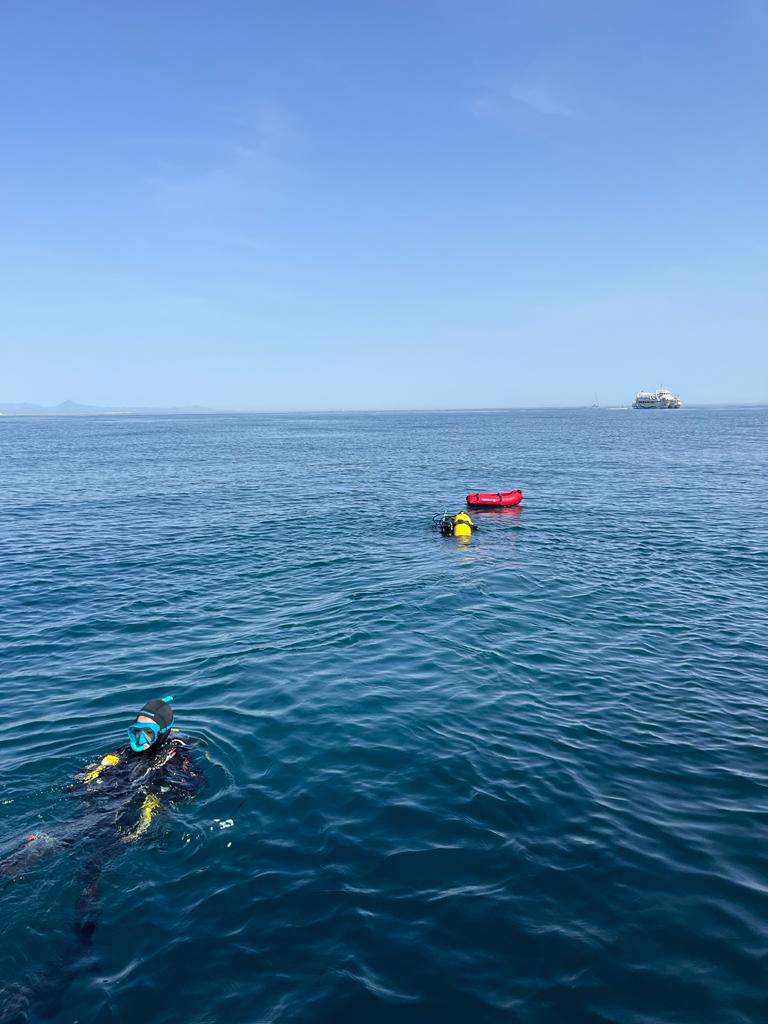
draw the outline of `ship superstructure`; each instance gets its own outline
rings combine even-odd
[[[679,409],[682,405],[682,399],[665,388],[660,388],[654,392],[648,391],[639,391],[636,396],[633,406],[634,409]]]

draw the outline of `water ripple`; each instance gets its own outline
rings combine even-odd
[[[129,716],[149,695],[174,692],[180,724],[204,743],[209,784],[197,800],[177,807],[104,871],[92,961],[69,979],[57,1020],[152,1020],[166,1022],[523,1022],[527,1024],[756,1024],[768,1015],[764,974],[768,920],[768,775],[765,768],[768,659],[768,410],[732,408],[665,415],[593,411],[3,420],[0,435],[5,473],[0,508],[4,569],[0,605],[2,795],[0,799],[0,861],[25,833],[56,829],[76,812],[66,786],[81,764],[121,741]],[[75,843],[3,885],[0,1021],[22,1020],[33,988],[65,963],[87,843]],[[525,503],[507,515],[483,514],[470,544],[447,542],[428,527],[433,512],[459,508],[464,493],[521,485]]]

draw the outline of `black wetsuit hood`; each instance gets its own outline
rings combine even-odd
[[[138,729],[141,724],[137,720],[142,717],[151,719],[158,728],[159,732],[149,746],[139,752],[133,745],[133,740],[131,740],[131,748],[135,754],[148,754],[163,746],[169,736],[174,717],[170,698],[161,699],[157,698],[148,701],[137,715],[134,725],[129,728],[129,737],[134,727]]]
[[[173,711],[170,702],[162,699],[157,698],[149,700],[144,706],[138,714],[152,718],[160,728],[162,734],[167,734],[167,730],[172,724],[174,717]]]

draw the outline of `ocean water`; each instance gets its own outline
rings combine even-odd
[[[27,833],[54,830],[79,812],[66,787],[83,764],[122,742],[126,725],[146,698],[172,693],[181,730],[204,741],[208,785],[198,798],[171,809],[103,869],[92,946],[79,962],[67,961],[85,851],[77,843],[32,862],[19,877],[0,877],[0,1022],[48,1019],[85,1024],[146,1020],[158,1024],[521,1022],[528,1024],[753,1024],[768,1020],[768,767],[768,409],[592,410],[0,420],[0,680],[0,859]],[[468,490],[516,487],[526,492],[519,510],[479,515],[480,529],[467,544],[440,537],[429,526],[433,513],[459,509]]]

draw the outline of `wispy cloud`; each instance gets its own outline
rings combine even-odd
[[[235,117],[222,114],[219,132],[197,137],[162,138],[142,141],[146,159],[152,169],[145,178],[155,205],[165,213],[198,219],[214,214],[255,209],[269,201],[289,175],[298,134],[291,120],[283,109],[273,103],[259,100],[246,111],[239,109]]]
[[[573,118],[578,116],[578,112],[569,104],[565,102],[548,87],[538,83],[518,83],[487,88],[469,101],[468,108],[473,115],[479,118],[497,118],[517,113],[556,118]]]

